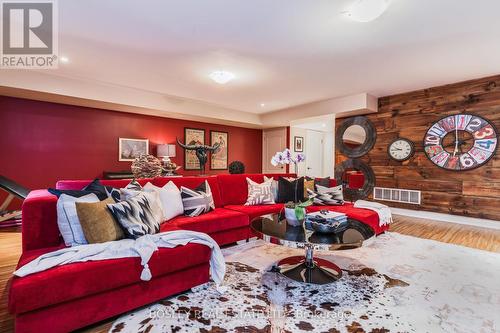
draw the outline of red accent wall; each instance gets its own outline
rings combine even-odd
[[[114,171],[129,170],[131,162],[118,162],[118,137],[150,139],[150,153],[155,155],[157,143],[174,143],[176,136],[183,140],[185,127],[206,129],[205,140],[209,144],[209,130],[227,131],[229,135],[228,162],[239,160],[245,164],[247,173],[260,173],[262,165],[262,130],[251,129],[135,114],[46,102],[0,96],[0,174],[5,176],[31,189],[54,186],[56,181],[62,179],[89,179],[102,176],[103,171]],[[171,160],[183,167],[184,150],[177,145],[177,156]],[[209,171],[210,160],[206,168],[208,174],[227,173],[227,170]],[[181,168],[179,174],[196,175],[199,171],[185,171]]]

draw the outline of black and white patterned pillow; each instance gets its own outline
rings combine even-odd
[[[343,205],[344,203],[343,194],[343,190],[342,185],[337,186],[333,187],[325,187],[320,185],[316,185],[316,191],[308,190],[309,198],[313,198],[313,203],[316,205]]]
[[[107,207],[122,227],[129,238],[135,239],[148,234],[155,234],[159,231],[162,220],[161,208],[158,208],[160,204],[156,193],[150,193],[142,192],[137,195],[126,200],[113,204],[108,204]]]
[[[119,189],[109,186],[105,186],[101,184],[100,180],[96,178],[90,184],[83,188],[84,191],[90,191],[96,193],[101,193],[101,194],[113,199],[116,202],[120,201],[120,193]]]
[[[259,205],[275,204],[272,188],[272,184],[273,180],[271,179],[267,180],[260,184],[253,181],[247,177],[248,191],[248,195],[247,200],[245,204],[246,206]]]
[[[119,190],[121,200],[126,200],[131,198],[139,194],[144,189],[138,181],[134,179],[125,187],[120,189]]]
[[[211,210],[215,209],[215,206],[211,190],[207,180],[206,179],[203,183],[193,190],[185,187],[181,186],[181,196],[184,208],[184,214],[188,216],[194,217],[208,212]]]
[[[125,187],[125,189],[130,190],[141,191],[143,187],[141,185],[135,178]]]

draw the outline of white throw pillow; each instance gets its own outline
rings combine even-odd
[[[171,181],[170,181],[161,188],[154,185],[149,182],[142,188],[146,192],[153,192],[153,191],[158,193],[163,212],[164,220],[167,221],[177,216],[184,214],[184,209],[180,191],[175,184]]]
[[[276,201],[278,197],[278,183],[274,178],[270,177],[264,176],[264,181],[266,182],[271,181],[271,188],[273,197],[273,201],[277,202]]]
[[[253,181],[247,177],[248,191],[248,195],[247,200],[245,204],[247,206],[258,205],[275,204],[272,191],[272,180],[270,179],[260,184]]]
[[[94,203],[100,201],[95,194],[90,194],[80,197],[75,197],[64,194],[61,194],[57,202],[56,208],[57,210],[57,221],[59,229],[66,246],[72,246],[88,244],[83,232],[76,210],[76,202],[81,202]]]

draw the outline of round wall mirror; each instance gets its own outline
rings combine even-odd
[[[358,125],[350,125],[344,132],[342,137],[343,143],[347,146],[351,148],[357,148],[363,144],[366,140],[366,132],[365,130],[362,126]]]
[[[362,161],[355,159],[349,159],[336,166],[335,171],[335,178],[338,185],[343,184],[344,195],[345,199],[352,201],[368,197],[373,190],[375,183],[375,176],[371,167]]]
[[[350,158],[357,158],[364,155],[373,148],[376,140],[376,131],[371,121],[366,117],[362,116],[358,116],[345,119],[338,128],[336,134],[336,146],[342,154]]]

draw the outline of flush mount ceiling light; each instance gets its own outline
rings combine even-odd
[[[387,9],[391,0],[356,0],[347,11],[342,13],[354,21],[361,22],[370,22],[376,19],[384,13]]]
[[[221,71],[215,71],[211,73],[210,73],[209,77],[214,81],[219,84],[225,84],[234,79],[235,77],[236,76],[232,73],[227,71],[219,70]]]

